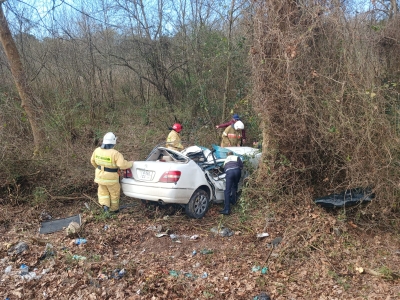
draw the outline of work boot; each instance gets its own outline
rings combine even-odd
[[[110,211],[110,214],[118,214],[119,212],[119,208],[118,210],[112,211]]]
[[[109,207],[105,205],[103,206],[103,210],[105,213],[109,212]]]
[[[224,210],[226,209],[219,211],[219,213],[225,215],[229,215],[230,213],[230,211],[228,210]]]

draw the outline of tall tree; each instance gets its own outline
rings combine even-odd
[[[21,105],[25,112],[30,123],[33,135],[34,143],[34,156],[37,156],[43,148],[45,137],[44,131],[41,125],[41,110],[29,86],[26,75],[18,50],[8,25],[8,23],[3,10],[3,3],[7,0],[0,0],[0,40],[4,49],[17,89],[21,99]]]

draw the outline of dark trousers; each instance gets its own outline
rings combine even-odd
[[[237,196],[238,184],[241,177],[241,171],[240,167],[235,169],[227,170],[225,178],[226,182],[226,187],[224,193],[224,210],[226,211],[230,211],[230,204],[235,204],[237,200],[236,198]]]

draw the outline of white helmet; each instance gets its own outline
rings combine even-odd
[[[234,129],[237,130],[243,130],[244,128],[244,124],[239,120],[240,121],[236,121],[234,124]]]
[[[115,145],[116,143],[116,141],[117,137],[111,132],[109,132],[105,134],[103,138],[103,144],[111,144]]]

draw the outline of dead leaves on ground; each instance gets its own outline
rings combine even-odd
[[[392,266],[399,262],[399,256],[389,257],[390,252],[385,251],[386,262],[380,252],[395,244],[382,236],[375,237],[360,236],[359,225],[349,222],[342,222],[320,210],[309,207],[304,211],[298,211],[274,216],[273,221],[266,225],[264,221],[242,224],[232,215],[224,224],[236,233],[229,238],[211,234],[210,229],[221,224],[219,216],[208,215],[202,220],[191,220],[183,216],[174,216],[167,218],[149,219],[140,215],[140,211],[126,212],[113,219],[97,220],[93,215],[88,215],[80,233],[89,242],[78,246],[62,232],[39,236],[35,228],[25,231],[11,230],[0,238],[0,267],[3,271],[9,265],[15,274],[1,274],[0,293],[15,299],[172,299],[251,299],[262,291],[268,292],[275,299],[353,299],[375,293],[378,300],[381,295],[396,295],[394,281],[399,279],[375,275],[366,270],[377,270],[376,266],[383,262]],[[22,238],[29,242],[29,249],[21,255],[9,256],[6,252]],[[41,277],[30,281],[22,280],[18,273],[21,263],[26,264]],[[52,244],[56,252],[55,256],[40,260],[47,243]],[[179,244],[169,237],[172,233],[183,237],[199,235],[195,242],[181,237]],[[112,277],[113,271],[121,269],[127,270],[121,279]],[[254,232],[268,231],[269,236],[261,240],[257,239]],[[278,236],[284,237],[273,249],[267,247]],[[158,237],[149,228],[169,233]],[[74,255],[87,258],[85,260],[75,260]],[[375,256],[369,250],[372,244]],[[263,274],[260,270],[265,267],[267,271]],[[267,263],[267,258],[272,249],[272,254]],[[365,266],[362,273],[358,266]],[[244,229],[252,227],[252,232]],[[395,272],[386,270],[387,274]]]

